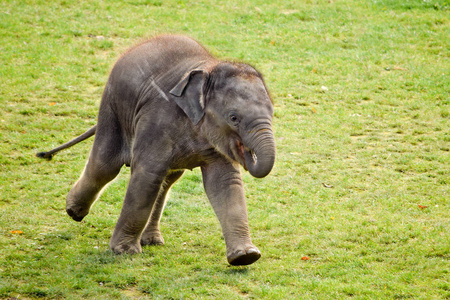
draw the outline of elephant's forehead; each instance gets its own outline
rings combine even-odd
[[[232,97],[245,102],[254,101],[259,102],[270,101],[268,94],[264,85],[262,81],[259,77],[253,76],[234,76],[228,78],[223,90],[223,91],[227,97]]]
[[[268,93],[262,80],[258,77],[248,78],[243,78],[238,76],[229,80],[222,90],[220,91],[218,97],[226,110],[233,110],[240,111],[243,116],[254,117],[269,117],[273,115],[273,106],[272,101]]]

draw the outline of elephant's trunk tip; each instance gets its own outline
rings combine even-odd
[[[256,139],[256,146],[252,147],[250,146],[250,150],[245,152],[245,160],[246,166],[249,172],[253,177],[258,178],[262,178],[268,175],[271,171],[274,165],[275,159],[275,144],[273,134],[270,130],[266,130],[265,132]]]
[[[246,165],[251,175],[256,178],[262,178],[268,175],[271,171],[273,167],[275,159],[275,155],[266,155],[263,160],[263,158],[259,159],[255,152],[251,151],[250,152],[246,152]]]

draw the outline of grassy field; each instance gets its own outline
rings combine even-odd
[[[449,2],[445,0],[394,0],[202,1],[174,0],[83,1],[18,1],[2,0],[0,11],[0,299],[198,299],[450,299],[450,134],[450,75]],[[81,172],[92,144],[92,139],[59,154],[50,162],[35,158],[35,152],[49,149],[78,135],[94,124],[103,88],[114,62],[129,47],[149,37],[165,32],[186,34],[198,40],[217,56],[251,63],[264,74],[275,103],[274,125],[278,152],[276,167],[266,179],[256,179],[244,174],[252,238],[264,256],[249,267],[231,267],[226,264],[225,249],[219,225],[204,193],[199,171],[188,172],[174,187],[162,219],[162,231],[167,245],[145,248],[141,255],[117,257],[108,251],[108,242],[120,211],[130,172],[125,167],[116,181],[108,188],[82,223],[73,222],[64,212],[66,194]]]

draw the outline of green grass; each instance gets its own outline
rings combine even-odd
[[[15,1],[3,0],[0,14],[0,298],[121,299],[238,299],[242,298],[265,299],[450,299],[450,180],[450,124],[449,1],[396,0],[214,1],[159,1],[155,0],[103,1]],[[197,39],[217,56],[252,63],[264,74],[275,103],[275,127],[278,155],[276,165],[270,176],[260,181],[244,174],[252,238],[264,256],[256,263],[247,267],[231,267],[226,264],[225,247],[218,223],[203,191],[200,173],[196,170],[187,173],[174,187],[163,216],[162,229],[167,245],[160,247],[146,247],[141,255],[117,257],[108,251],[108,242],[119,214],[130,171],[125,169],[94,206],[89,216],[81,223],[72,222],[64,210],[66,194],[81,172],[92,144],[91,140],[60,153],[50,163],[34,157],[36,152],[51,148],[76,136],[94,124],[103,87],[113,63],[129,47],[149,37],[165,32],[186,34]]]

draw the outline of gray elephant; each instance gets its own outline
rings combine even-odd
[[[115,64],[104,91],[100,107],[97,125],[79,137],[51,151],[38,153],[39,157],[50,159],[54,153],[77,143],[95,134],[94,144],[84,171],[67,196],[66,211],[75,221],[82,221],[105,185],[116,177],[123,165],[131,166],[131,175],[122,210],[110,242],[110,249],[116,253],[138,253],[142,251],[141,245],[165,243],[158,227],[168,190],[182,175],[185,169],[201,168],[204,186],[209,200],[220,222],[227,249],[227,260],[232,265],[248,265],[259,259],[261,255],[257,247],[250,241],[246,204],[239,164],[254,177],[261,178],[269,174],[275,162],[275,144],[271,123],[273,115],[273,104],[267,90],[261,74],[249,65],[218,60],[212,56],[197,42],[185,36],[163,35],[149,40],[129,50]]]

